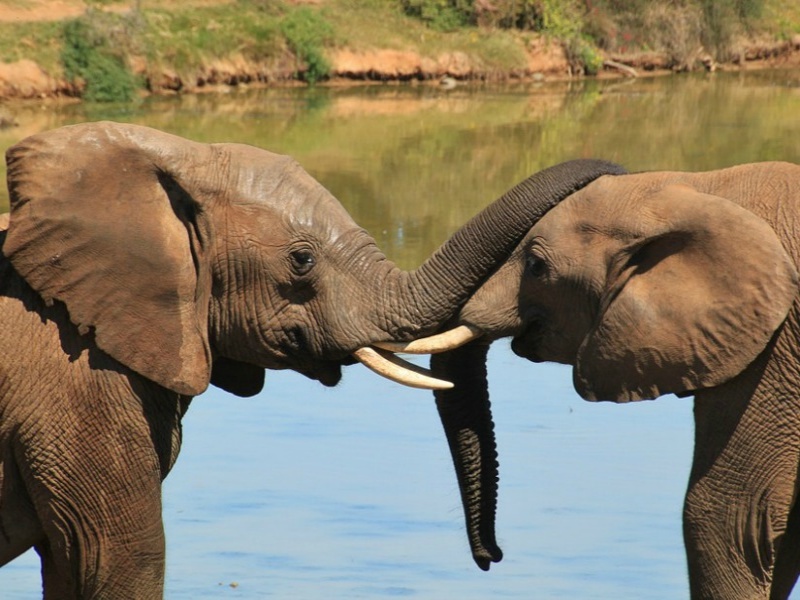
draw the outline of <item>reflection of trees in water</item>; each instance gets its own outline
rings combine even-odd
[[[795,141],[800,130],[796,116],[800,110],[800,95],[796,92],[800,79],[800,72],[773,71],[747,74],[702,74],[643,80],[614,94],[603,103],[597,105],[593,120],[596,128],[593,134],[604,137],[604,146],[618,149],[618,159],[631,168],[642,170],[708,170],[741,163],[768,160],[786,160],[800,163],[800,149]]]
[[[0,131],[2,150],[31,133],[72,122],[105,118],[148,125],[200,141],[237,141],[292,155],[339,198],[351,213],[402,266],[415,267],[457,227],[501,193],[536,170],[573,157],[601,157],[620,162],[632,170],[673,169],[704,170],[738,163],[778,159],[800,162],[797,115],[800,110],[800,73],[772,71],[741,74],[703,74],[604,82],[597,81],[499,88],[463,86],[447,92],[431,86],[371,86],[356,88],[279,89],[155,98],[129,107],[92,107],[88,105],[21,105],[8,109],[20,126]],[[3,185],[0,206],[7,202]]]

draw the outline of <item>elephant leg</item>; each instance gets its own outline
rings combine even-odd
[[[169,455],[159,456],[158,446],[171,447],[168,436],[159,434],[160,423],[150,424],[140,402],[122,398],[106,402],[95,397],[87,415],[80,406],[64,412],[60,418],[39,426],[33,436],[24,439],[26,463],[19,463],[19,469],[44,531],[44,540],[36,545],[42,564],[45,599],[73,600],[162,599],[163,593],[165,540],[161,518],[161,478]]]
[[[0,463],[0,566],[12,561],[42,539],[43,531],[32,504],[26,492],[10,451]]]
[[[800,444],[796,427],[787,425],[800,421],[800,415],[795,400],[787,395],[784,381],[770,373],[769,365],[755,365],[723,386],[698,393],[695,400],[695,454],[684,509],[684,530],[692,598],[761,599],[768,597],[779,543],[786,525],[795,485]]]
[[[45,599],[161,599],[163,594],[164,560],[165,542],[161,518],[160,481],[155,468],[148,476],[140,470],[127,468],[119,471],[114,481],[104,478],[79,481],[75,484],[39,487],[34,497],[47,499],[35,502],[43,524],[45,540],[35,546],[41,558]],[[115,461],[114,457],[96,456],[97,461]]]
[[[779,545],[778,554],[773,573],[773,579],[771,589],[770,600],[785,600],[789,598],[800,574],[800,503],[796,489],[795,499],[791,508],[784,533]],[[800,482],[799,476],[795,483]]]

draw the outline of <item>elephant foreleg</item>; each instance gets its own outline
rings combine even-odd
[[[42,539],[43,531],[32,504],[25,490],[17,468],[10,451],[0,463],[0,567],[16,558]]]
[[[41,558],[45,599],[73,600],[160,599],[163,593],[165,539],[161,519],[161,479],[167,456],[160,456],[155,446],[171,447],[168,435],[153,435],[159,424],[152,426],[144,417],[141,404],[122,399],[105,405],[110,409],[105,413],[95,411],[89,419],[76,410],[66,412],[53,425],[60,435],[54,435],[50,425],[38,428],[24,440],[28,462],[19,469],[44,531],[44,537],[35,547]],[[165,440],[154,445],[154,438]]]
[[[770,596],[770,600],[785,600],[789,598],[800,574],[800,504],[796,493],[794,502],[790,511],[785,530],[779,545],[778,554],[773,572],[773,578]]]
[[[786,424],[800,421],[800,412],[794,400],[781,391],[786,387],[769,369],[773,364],[754,364],[739,377],[717,388],[699,393],[695,401],[695,454],[684,510],[684,530],[692,598],[768,599],[778,550],[793,497],[800,446],[799,432]]]
[[[149,476],[143,476],[141,470],[128,466],[117,473],[113,481],[105,478],[86,480],[73,473],[66,484],[60,480],[57,488],[40,486],[34,493],[37,511],[41,516],[45,537],[35,548],[41,557],[45,599],[73,600],[138,599],[161,599],[163,594],[164,558],[165,540],[161,521],[160,482],[157,469],[151,468]],[[118,457],[102,457],[112,465]]]

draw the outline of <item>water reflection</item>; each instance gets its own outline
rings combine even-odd
[[[691,456],[691,401],[672,398],[623,406],[583,403],[572,389],[569,368],[522,363],[501,343],[491,350],[490,374],[501,464],[498,534],[507,557],[489,573],[478,572],[469,558],[455,479],[430,394],[387,384],[354,365],[339,388],[328,390],[293,373],[270,372],[262,395],[240,400],[213,389],[195,401],[185,420],[185,445],[177,466],[166,482],[164,511],[168,542],[167,598],[488,598],[674,599],[688,596],[680,528],[681,504]],[[202,141],[236,140],[293,155],[335,194],[396,262],[413,268],[460,224],[510,186],[537,169],[569,158],[595,156],[616,160],[631,169],[709,169],[742,162],[776,159],[800,162],[800,72],[684,76],[644,80],[454,90],[402,87],[263,91],[151,99],[134,108],[14,105],[10,109],[20,126],[0,133],[2,148],[29,134],[66,123],[107,118],[144,124]],[[0,571],[2,598],[33,598],[39,590],[37,561],[31,552]]]
[[[50,108],[19,104],[9,109],[21,126],[0,132],[0,147],[4,148],[26,135],[66,123],[107,118],[145,124],[201,141],[237,140],[291,155],[332,191],[400,265],[415,267],[459,225],[512,185],[534,171],[560,161],[580,157],[600,157],[619,162],[632,170],[674,169],[705,170],[746,162],[777,159],[800,162],[800,119],[800,77],[794,70],[757,73],[699,75],[633,80],[492,88],[460,87],[448,92],[428,87],[377,86],[373,87],[265,90],[151,99],[134,108],[109,108],[72,105]]]

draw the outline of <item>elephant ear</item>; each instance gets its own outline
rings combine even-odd
[[[196,395],[207,387],[212,366],[207,330],[210,271],[206,266],[206,246],[211,242],[202,200],[220,192],[208,184],[212,179],[207,173],[217,160],[214,146],[196,143],[144,127],[111,123],[91,123],[66,127],[27,138],[7,151],[11,214],[9,231],[3,250],[19,274],[48,303],[62,301],[81,334],[93,334],[99,347],[124,365],[167,388],[183,394]]]
[[[662,394],[689,392],[721,384],[743,371],[763,350],[786,317],[797,293],[798,273],[769,223],[728,199],[701,193],[684,185],[670,185],[648,196],[624,218],[636,219],[638,231],[619,264],[612,265],[597,322],[580,347],[574,372],[575,389],[586,399],[624,401],[654,398]]]

